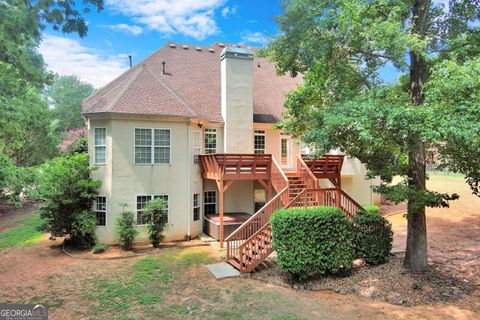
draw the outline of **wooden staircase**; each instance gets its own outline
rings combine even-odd
[[[309,164],[315,171],[315,175],[302,158],[298,155],[297,162],[297,174],[287,177],[273,157],[271,168],[271,183],[277,194],[228,237],[225,240],[227,244],[227,261],[242,273],[251,272],[264,261],[274,250],[272,244],[272,234],[270,219],[273,213],[277,210],[292,207],[323,206],[334,206],[340,208],[349,219],[354,216],[358,210],[364,209],[339,187],[331,188],[319,188],[317,176],[328,179],[333,182],[340,182],[340,171],[343,159],[335,156],[324,159],[311,160]],[[322,165],[327,172],[322,173]]]
[[[306,184],[305,183],[302,179],[300,175],[293,175],[286,177],[288,178],[289,188],[289,199],[292,200],[306,188]]]

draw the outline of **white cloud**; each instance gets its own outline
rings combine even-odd
[[[237,6],[232,6],[234,7],[225,6],[221,11],[221,13],[222,17],[226,18],[227,16],[235,14],[237,9]]]
[[[106,4],[111,8],[126,16],[132,17],[134,21],[146,25],[149,29],[168,34],[180,34],[192,37],[198,40],[202,40],[219,32],[215,19],[215,11],[225,3],[225,0],[106,0]]]
[[[45,35],[39,47],[39,51],[42,55],[47,65],[48,69],[62,75],[76,75],[82,80],[90,83],[97,88],[105,85],[126,70],[128,66],[128,59],[126,55],[103,55],[95,49],[83,46],[79,41],[59,36]]]
[[[241,39],[242,37],[242,42],[249,43],[259,44],[263,45],[267,43],[268,41],[268,37],[262,33],[260,32],[246,32],[242,34]]]
[[[113,25],[110,25],[106,26],[114,31],[127,33],[135,36],[140,35],[143,31],[143,29],[139,26],[135,25],[121,24],[117,24]]]

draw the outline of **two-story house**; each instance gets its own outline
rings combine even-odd
[[[87,120],[89,131],[89,149],[91,165],[96,166],[95,177],[103,182],[95,207],[98,219],[97,238],[102,243],[116,243],[115,221],[124,208],[135,213],[140,235],[137,240],[147,240],[145,222],[141,212],[148,200],[159,197],[168,203],[167,240],[183,240],[197,237],[205,230],[222,241],[256,212],[270,212],[277,207],[284,207],[292,200],[299,205],[302,200],[304,205],[333,204],[346,210],[351,200],[358,204],[379,203],[379,197],[371,192],[371,185],[377,182],[365,179],[365,167],[357,160],[334,156],[313,160],[302,159],[301,154],[307,151],[299,142],[273,127],[282,117],[285,94],[302,81],[302,77],[277,76],[275,66],[265,59],[257,57],[252,49],[244,46],[226,46],[220,43],[205,47],[169,43],[84,100],[83,113]],[[256,232],[268,222],[269,215],[261,221],[257,219],[248,232]],[[306,189],[318,191],[307,195]],[[244,233],[239,239],[253,235]]]

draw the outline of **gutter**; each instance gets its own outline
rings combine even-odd
[[[186,153],[187,157],[187,192],[186,192],[188,208],[187,213],[187,233],[186,240],[189,241],[191,240],[191,221],[190,216],[192,212],[193,208],[193,200],[191,196],[191,173],[192,169],[191,154],[190,155],[191,147],[190,149],[191,141],[190,142],[191,137],[190,130],[191,126],[191,122],[187,122],[187,149]]]

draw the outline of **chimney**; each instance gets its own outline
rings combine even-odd
[[[224,153],[254,153],[253,140],[253,59],[254,55],[251,49],[232,47],[227,47],[222,50],[220,58],[221,62],[221,109],[224,122]]]
[[[132,66],[132,55],[130,55],[128,56],[129,60],[129,65],[131,69]]]

